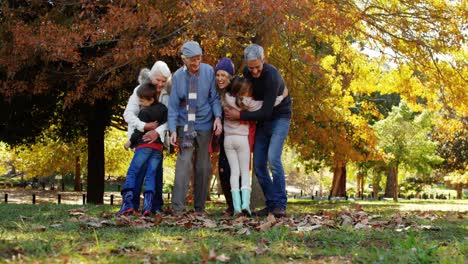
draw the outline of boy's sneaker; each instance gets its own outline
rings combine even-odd
[[[123,199],[121,208],[117,214],[118,216],[123,215],[127,215],[132,213],[136,210],[134,210],[132,201],[133,199],[133,193],[131,190],[127,190],[122,193]]]
[[[135,212],[133,208],[128,208],[130,209],[127,209],[123,211],[119,211],[117,215],[119,216],[124,215],[129,215]]]
[[[151,211],[150,210],[147,210],[143,211],[142,215],[145,216],[150,216],[151,215]]]
[[[143,207],[142,211],[144,216],[147,216],[145,215],[148,211],[150,215],[151,213],[152,204],[153,198],[153,193],[151,192],[145,192],[144,195],[144,200]]]

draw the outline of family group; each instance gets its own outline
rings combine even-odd
[[[278,217],[286,215],[287,198],[285,184],[285,175],[281,159],[283,148],[289,129],[291,117],[291,99],[283,78],[275,67],[265,62],[264,51],[260,45],[252,44],[245,48],[243,58],[246,65],[242,71],[242,77],[235,74],[235,68],[231,59],[226,57],[219,60],[215,68],[202,62],[203,51],[198,42],[190,40],[181,46],[182,67],[172,73],[165,62],[157,61],[152,68],[141,70],[138,79],[139,84],[134,90],[125,109],[124,118],[128,125],[128,141],[125,148],[134,150],[134,155],[128,170],[122,190],[122,206],[117,215],[131,214],[139,209],[141,191],[144,186],[142,215],[162,214],[163,200],[162,196],[163,178],[163,148],[172,145],[178,149],[173,190],[171,199],[173,215],[182,215],[186,209],[186,198],[192,174],[194,174],[194,214],[204,215],[205,211],[205,204],[209,190],[209,179],[212,172],[210,149],[214,142],[219,145],[218,171],[229,214],[236,216],[240,214],[252,215],[250,207],[251,190],[250,173],[251,155],[253,151],[253,169],[266,199],[266,208],[252,213],[259,216],[267,215],[271,213]]]

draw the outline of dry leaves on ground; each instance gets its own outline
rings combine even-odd
[[[264,218],[240,216],[236,217],[223,217],[215,219],[206,216],[193,213],[185,213],[181,215],[175,216],[168,214],[158,214],[153,217],[144,217],[138,214],[127,216],[112,216],[108,213],[102,213],[100,218],[88,216],[85,208],[79,208],[68,211],[71,217],[69,221],[80,223],[80,228],[101,228],[107,226],[129,227],[142,228],[151,228],[155,226],[166,226],[170,227],[177,226],[192,229],[208,228],[218,232],[226,232],[232,235],[250,235],[252,231],[264,232],[272,228],[283,226],[295,231],[302,232],[306,232],[326,228],[334,228],[375,229],[379,230],[388,229],[392,229],[399,232],[414,229],[430,230],[435,231],[440,230],[438,226],[422,225],[411,220],[412,216],[419,219],[426,219],[432,221],[442,217],[433,212],[416,212],[418,213],[402,212],[396,213],[385,220],[379,215],[371,215],[364,211],[360,205],[356,205],[355,209],[335,212],[322,211],[315,215],[308,214],[304,215],[278,218],[271,214]],[[52,227],[58,228],[58,224]]]

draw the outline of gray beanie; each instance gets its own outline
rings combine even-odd
[[[184,43],[181,49],[182,53],[182,55],[188,58],[196,56],[202,55],[202,50],[198,42],[194,41],[189,41],[185,43]]]

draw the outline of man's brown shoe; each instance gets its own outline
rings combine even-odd
[[[281,217],[285,217],[286,215],[286,211],[283,209],[277,207],[273,209],[271,213],[276,217],[280,218]]]
[[[268,216],[268,215],[270,212],[268,207],[264,207],[266,208],[256,211],[252,212],[252,215],[255,216]]]

